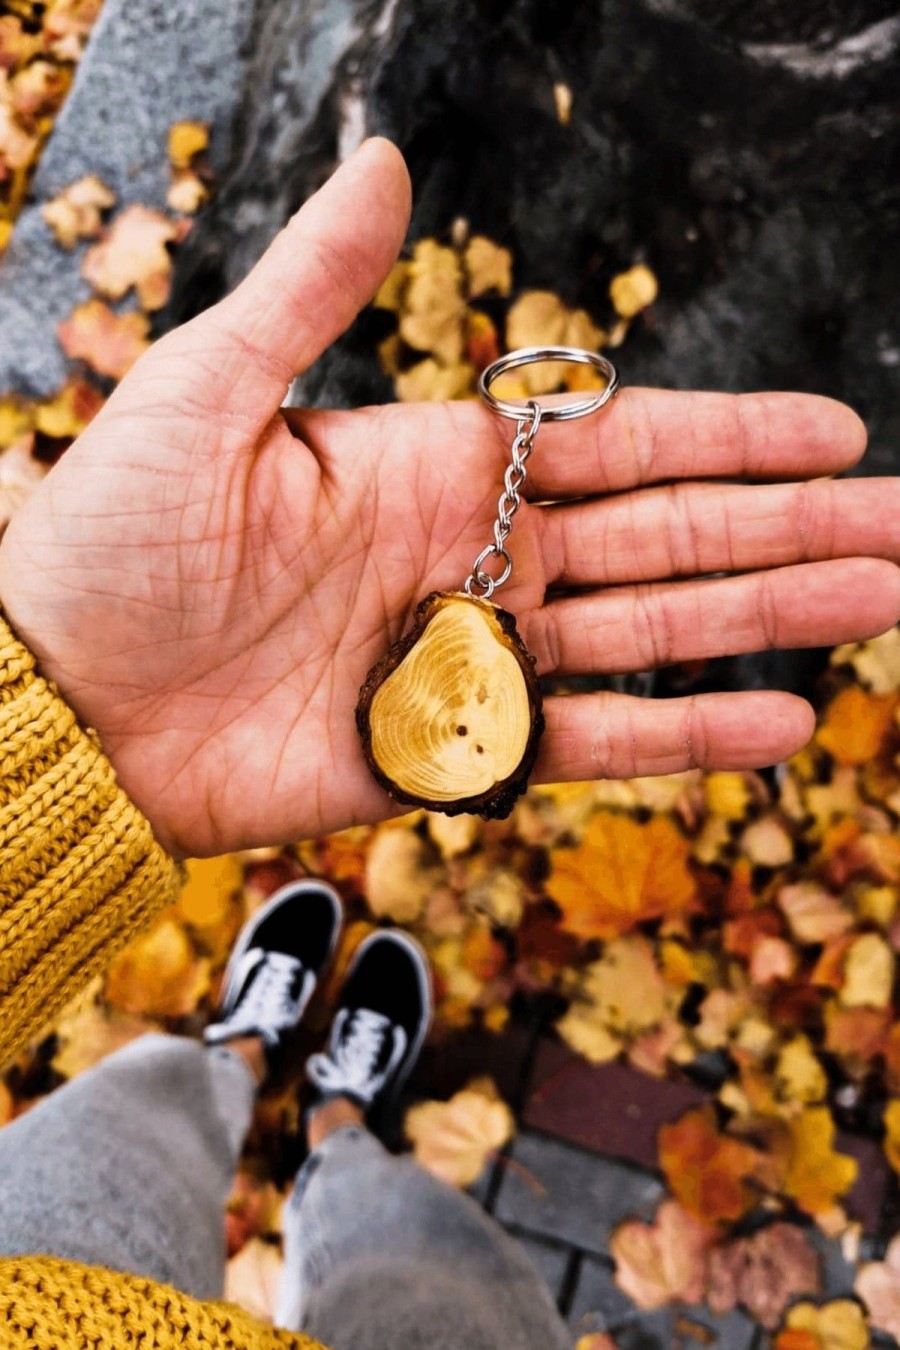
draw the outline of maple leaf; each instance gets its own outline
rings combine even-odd
[[[404,1126],[418,1163],[447,1184],[463,1187],[473,1184],[481,1174],[487,1161],[513,1137],[515,1125],[511,1110],[500,1098],[490,1079],[476,1079],[446,1102],[430,1101],[413,1106],[406,1114]]]
[[[563,912],[562,927],[583,939],[602,939],[616,937],[648,919],[686,915],[696,906],[696,883],[688,867],[688,843],[669,819],[658,815],[643,825],[623,815],[600,811],[590,821],[582,843],[576,848],[553,849],[550,853],[551,870],[545,888]]]
[[[661,1204],[652,1225],[630,1219],[614,1229],[610,1239],[610,1251],[616,1263],[615,1279],[620,1288],[642,1309],[656,1309],[678,1300],[690,1303],[699,1301],[703,1295],[706,1278],[706,1254],[714,1238],[709,1228],[699,1223],[675,1201],[667,1200]]]
[[[797,1339],[797,1332],[811,1337],[812,1350],[869,1350],[869,1332],[863,1312],[858,1302],[848,1299],[839,1299],[820,1305],[804,1302],[795,1304],[787,1313],[784,1330],[775,1338],[773,1350],[800,1350],[804,1343]]]
[[[800,1229],[793,1225],[780,1222],[768,1226],[750,1237],[733,1240],[712,1249],[709,1255],[708,1301],[713,1312],[727,1313],[740,1304],[747,1308],[768,1331],[777,1326],[789,1302],[798,1295],[814,1293],[819,1289],[820,1271],[819,1258]]]
[[[877,695],[866,691],[856,685],[851,685],[838,693],[827,708],[824,719],[816,731],[816,741],[840,763],[847,765],[861,765],[878,755],[892,726],[897,700],[897,694]]]
[[[888,1248],[883,1261],[865,1263],[855,1279],[855,1291],[863,1300],[868,1308],[873,1325],[900,1340],[900,1235],[894,1237]]]
[[[507,315],[506,340],[509,348],[550,345],[568,345],[596,351],[604,343],[605,335],[584,310],[570,311],[553,292],[534,290],[524,292],[511,307]],[[581,368],[558,362],[544,362],[522,368],[517,374],[528,395],[548,393],[563,385],[572,389],[576,370],[587,370],[589,387],[593,382],[603,388],[603,380],[588,368]],[[517,397],[498,379],[496,387],[499,398]]]
[[[475,235],[469,240],[465,250],[463,260],[466,277],[466,287],[469,298],[475,298],[491,290],[508,297],[511,287],[512,254],[508,250],[497,245],[485,237]]]
[[[709,1225],[739,1218],[753,1207],[755,1195],[746,1182],[756,1169],[757,1152],[744,1143],[719,1133],[713,1108],[707,1105],[690,1111],[674,1123],[660,1127],[658,1138],[659,1161],[672,1192],[687,1212],[700,1221]]]
[[[149,321],[145,315],[135,312],[117,314],[102,300],[92,298],[76,308],[68,318],[57,325],[57,336],[64,351],[69,358],[84,360],[96,373],[120,380],[149,346]]]
[[[463,354],[465,306],[462,294],[463,275],[460,260],[455,250],[425,238],[414,246],[412,259],[408,264],[400,314],[399,334],[410,347],[430,353],[446,366],[457,367]]]
[[[617,313],[624,319],[631,319],[654,302],[658,293],[658,284],[654,273],[645,264],[638,264],[613,278],[609,287],[610,298]]]
[[[794,1199],[800,1208],[815,1216],[827,1214],[834,1206],[836,1199],[847,1192],[857,1179],[858,1165],[855,1160],[834,1150],[835,1125],[829,1109],[823,1106],[805,1109],[789,1122],[791,1139],[787,1170],[784,1182],[784,1193]]]
[[[408,826],[391,824],[378,830],[371,842],[366,863],[364,888],[369,908],[375,916],[389,918],[398,923],[411,923],[420,916],[426,901],[440,874],[427,843]]]
[[[82,275],[100,294],[113,299],[121,299],[131,288],[135,287],[142,309],[153,310],[160,308],[168,299],[173,259],[165,246],[181,238],[180,226],[158,211],[143,205],[135,204],[125,208],[108,227],[104,238],[89,249],[82,264]]]
[[[30,434],[0,454],[0,534],[12,517],[28,498],[47,473],[47,466],[34,459],[32,453],[34,436]]]
[[[108,1003],[125,1012],[162,1017],[178,1017],[193,1012],[210,986],[210,962],[205,958],[196,957],[182,926],[170,915],[162,919],[152,930],[128,946],[113,962],[107,974],[104,995]]]
[[[52,230],[58,242],[69,250],[80,240],[98,237],[102,230],[102,212],[112,207],[116,200],[115,194],[95,175],[88,175],[74,182],[42,207],[41,214]]]

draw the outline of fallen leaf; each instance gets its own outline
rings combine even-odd
[[[787,1313],[784,1330],[775,1338],[773,1350],[794,1350],[803,1343],[789,1339],[792,1333],[806,1333],[811,1336],[814,1350],[867,1350],[870,1343],[866,1320],[859,1303],[849,1299],[839,1299],[820,1305],[804,1302],[795,1304]]]
[[[677,1300],[689,1303],[698,1302],[703,1295],[706,1279],[706,1254],[713,1240],[711,1230],[698,1222],[675,1201],[667,1200],[661,1204],[652,1225],[635,1220],[626,1221],[612,1231],[609,1249],[616,1263],[615,1280],[619,1287],[643,1310],[657,1309]]]
[[[191,943],[180,924],[171,917],[164,917],[154,928],[131,944],[113,960],[107,975],[104,992],[106,1002],[125,1012],[162,1017],[178,1017],[193,1012],[210,986],[210,964],[207,959],[195,956]]]
[[[121,299],[131,288],[135,288],[142,308],[149,311],[160,308],[168,299],[173,259],[165,246],[179,239],[179,226],[161,213],[146,206],[135,204],[127,207],[113,220],[102,240],[91,247],[86,254],[82,266],[82,275],[100,294],[113,299]]]
[[[283,1258],[277,1246],[255,1236],[247,1242],[236,1256],[227,1262],[225,1273],[224,1300],[237,1305],[259,1321],[273,1325],[277,1309],[284,1266]]]
[[[167,192],[166,203],[170,210],[186,215],[191,215],[198,211],[209,195],[209,191],[206,185],[198,175],[190,171],[179,171],[175,176]]]
[[[671,1191],[689,1213],[701,1222],[712,1225],[719,1222],[738,1219],[753,1207],[755,1196],[747,1183],[754,1171],[757,1160],[756,1151],[744,1143],[720,1134],[712,1106],[704,1106],[690,1111],[674,1123],[660,1127],[658,1138],[659,1163],[666,1176]]]
[[[787,979],[793,974],[796,967],[796,954],[790,943],[779,937],[763,937],[754,946],[751,954],[749,968],[751,980],[758,985],[765,985],[777,980]]]
[[[497,867],[489,870],[474,884],[465,891],[465,904],[470,911],[485,916],[497,927],[516,928],[522,917],[525,899],[525,888],[521,877],[512,869],[505,867]]]
[[[728,821],[739,821],[743,818],[752,799],[752,794],[745,775],[737,772],[711,772],[704,777],[704,790],[708,810],[714,815]]]
[[[489,316],[478,311],[469,311],[466,321],[465,342],[465,355],[468,361],[479,374],[500,356],[499,336],[495,325]]]
[[[873,1325],[900,1340],[900,1235],[894,1237],[888,1248],[883,1261],[866,1263],[856,1277],[855,1291],[864,1301],[869,1311]]]
[[[46,475],[48,467],[32,457],[33,435],[29,434],[0,454],[0,533],[16,513]]]
[[[602,811],[592,817],[580,847],[550,850],[551,870],[545,888],[563,911],[562,927],[583,939],[602,939],[616,937],[648,919],[686,915],[696,905],[696,883],[688,867],[688,843],[668,818],[657,815],[644,825],[623,815]]]
[[[568,1045],[590,1062],[596,1064],[608,1062],[616,1058],[622,1049],[622,1041],[612,1033],[594,1004],[575,1001],[556,1025],[557,1032]]]
[[[814,1103],[822,1101],[827,1093],[828,1082],[827,1076],[806,1035],[798,1035],[786,1044],[779,1054],[775,1069],[775,1089],[779,1096],[787,1102]]]
[[[884,1053],[890,1021],[890,1012],[886,1009],[878,1010],[864,1007],[844,1008],[831,1001],[825,1011],[826,1036],[825,1048],[840,1058],[845,1067],[855,1076],[863,1076],[875,1056]]]
[[[27,32],[23,28],[21,19],[11,14],[0,16],[0,68],[11,71],[23,66],[36,54],[40,47],[41,40],[39,35]]]
[[[793,1225],[777,1222],[762,1229],[750,1237],[734,1240],[712,1249],[709,1255],[709,1281],[707,1293],[710,1308],[720,1315],[742,1304],[770,1332],[777,1326],[789,1302],[797,1296],[818,1292],[820,1277],[820,1261],[801,1229]]]
[[[474,1184],[481,1174],[487,1161],[513,1137],[515,1122],[509,1107],[500,1099],[491,1080],[479,1079],[472,1082],[446,1102],[430,1101],[413,1106],[406,1114],[404,1127],[418,1163],[440,1179],[453,1186],[464,1187]]]
[[[843,765],[860,765],[877,756],[892,726],[897,700],[896,694],[880,695],[870,693],[855,684],[839,692],[827,707],[824,718],[816,733],[816,742]]]
[[[553,87],[554,101],[557,118],[561,125],[568,125],[571,119],[571,111],[573,98],[570,86],[561,81],[556,81]]]
[[[102,230],[102,213],[115,205],[116,195],[95,175],[88,175],[71,184],[43,207],[41,213],[60,244],[67,249],[72,249],[79,240],[98,238]]]
[[[394,265],[386,278],[382,283],[371,302],[373,307],[387,310],[391,312],[399,312],[409,273],[409,263],[404,260],[398,260]]]
[[[495,291],[504,297],[509,295],[512,282],[512,256],[510,251],[477,234],[471,237],[466,246],[463,259],[469,298],[475,298],[489,291]]]
[[[54,62],[36,59],[17,72],[11,81],[12,104],[27,126],[33,126],[37,119],[56,112],[70,84],[70,73]]]
[[[133,312],[117,314],[102,300],[92,298],[75,309],[68,319],[57,324],[57,336],[64,351],[69,358],[84,360],[96,373],[120,380],[149,346],[149,321],[144,314]]]
[[[449,365],[443,365],[430,357],[397,374],[395,383],[397,396],[401,402],[444,401],[469,398],[474,395],[475,368],[466,361],[455,362]]]
[[[209,125],[201,121],[184,120],[171,126],[168,139],[168,152],[170,163],[174,169],[189,169],[196,156],[207,149],[209,142]]]
[[[792,836],[780,820],[771,815],[766,815],[751,824],[744,831],[740,840],[740,847],[753,864],[771,868],[781,867],[793,861],[794,853],[794,844]]]
[[[644,264],[637,264],[628,270],[615,276],[610,284],[609,293],[616,312],[624,319],[631,319],[654,302],[658,293],[657,279],[651,269]]]
[[[840,1002],[846,1007],[863,1007],[886,1008],[890,1002],[894,979],[894,955],[887,943],[879,934],[869,933],[859,937],[849,946],[843,964],[844,979],[838,994]]]
[[[464,814],[451,817],[439,812],[428,812],[427,816],[429,836],[439,849],[443,858],[456,857],[469,851],[480,837],[480,822],[477,816]]]
[[[512,305],[507,315],[506,330],[507,345],[511,349],[533,346],[568,345],[595,351],[603,344],[605,335],[584,310],[569,310],[555,294],[549,291],[533,290],[524,292]],[[576,367],[560,362],[543,362],[521,368],[517,373],[529,395],[548,393],[569,382]],[[509,392],[504,389],[499,396],[509,398]]]
[[[791,1139],[787,1170],[784,1183],[784,1193],[794,1199],[800,1208],[812,1215],[827,1213],[834,1205],[835,1201],[849,1190],[856,1180],[859,1166],[854,1158],[834,1151],[835,1125],[828,1107],[806,1108],[789,1122]]]
[[[53,1068],[67,1080],[72,1079],[139,1037],[159,1028],[159,1024],[146,1018],[135,1016],[111,1007],[105,1007],[94,1000],[86,1002],[82,998],[76,1007],[64,1013],[55,1026],[57,1048],[53,1058]]]
[[[415,831],[403,826],[390,825],[377,831],[369,846],[365,874],[365,892],[369,908],[376,917],[390,918],[397,924],[411,923],[420,916],[428,896],[438,880],[439,872],[435,865],[428,846]]]
[[[410,347],[432,354],[443,366],[458,367],[463,353],[465,305],[462,295],[463,274],[459,257],[455,250],[425,238],[414,246],[412,261],[408,264],[400,314],[399,334]]]
[[[801,943],[823,943],[829,939],[843,934],[853,927],[853,917],[837,897],[814,881],[805,881],[781,887],[777,894],[777,903],[785,915],[794,937]]]
[[[849,664],[862,684],[876,694],[888,694],[900,688],[900,627],[894,627],[878,637],[858,644],[845,644],[834,649],[831,656],[832,665]]]
[[[34,425],[36,430],[52,440],[73,440],[80,434],[102,408],[104,401],[103,395],[85,379],[74,375],[52,398],[34,406]]]
[[[896,1173],[900,1176],[900,1098],[889,1101],[884,1111],[883,1122],[885,1130],[884,1147],[885,1154],[889,1163]]]

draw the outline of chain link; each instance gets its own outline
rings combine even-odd
[[[504,473],[504,490],[498,499],[496,519],[493,526],[493,541],[484,548],[475,560],[464,586],[465,593],[476,598],[490,599],[494,592],[508,580],[512,570],[512,558],[506,547],[514,518],[522,502],[520,494],[527,477],[526,463],[532,452],[542,415],[540,405],[532,399],[527,406],[528,412],[517,421],[517,431],[511,447],[511,462]],[[503,570],[494,578],[482,568],[489,557],[503,561]]]

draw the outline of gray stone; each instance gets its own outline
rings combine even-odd
[[[232,155],[230,127],[243,82],[242,49],[261,0],[139,0],[106,0],[70,93],[43,154],[28,203],[20,217],[0,267],[0,390],[45,397],[66,379],[68,365],[56,340],[56,324],[90,293],[79,273],[84,247],[68,252],[59,247],[41,215],[41,207],[67,186],[87,174],[97,174],[116,194],[120,205],[136,202],[163,207],[169,182],[167,143],[170,125],[186,118],[212,123],[211,160],[220,170]]]
[[[516,1139],[511,1152],[515,1166],[505,1170],[494,1213],[502,1223],[513,1224],[601,1255],[607,1252],[610,1229],[628,1215],[650,1218],[664,1189],[655,1177],[636,1168],[577,1149],[547,1137],[525,1132]]]
[[[566,1248],[549,1244],[529,1235],[516,1234],[516,1240],[532,1262],[541,1278],[548,1286],[554,1298],[558,1302],[562,1293],[571,1255]]]
[[[635,1306],[615,1282],[613,1268],[608,1264],[585,1256],[581,1261],[577,1275],[577,1280],[568,1311],[568,1320],[577,1336],[608,1330],[612,1326],[627,1322],[635,1316]]]

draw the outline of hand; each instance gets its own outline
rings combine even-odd
[[[14,520],[0,546],[0,595],[11,622],[86,724],[96,728],[125,788],[172,852],[200,855],[301,837],[387,816],[398,809],[370,778],[352,716],[359,688],[370,666],[402,632],[418,600],[434,589],[457,589],[488,538],[508,452],[510,428],[476,402],[375,407],[352,412],[279,410],[289,383],[346,328],[389,270],[406,234],[410,189],[402,159],[388,143],[366,144],[287,226],[249,277],[231,296],[152,347]],[[823,645],[878,634],[900,616],[897,481],[823,481],[859,459],[865,430],[852,410],[823,398],[790,394],[732,396],[629,389],[594,418],[542,428],[511,542],[516,569],[499,598],[513,612],[542,672],[622,671],[769,646]],[[773,763],[799,748],[812,733],[813,715],[805,701],[779,692],[749,692],[653,702],[606,694],[550,698],[537,779],[564,780]]]

